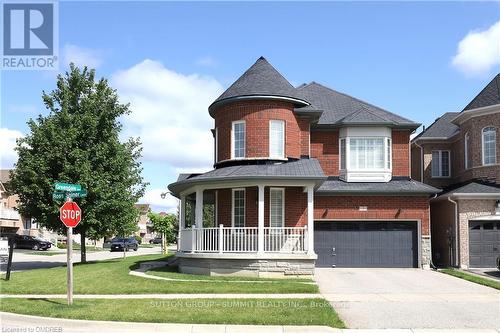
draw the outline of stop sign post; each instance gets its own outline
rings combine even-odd
[[[81,210],[77,203],[73,202],[68,195],[66,202],[61,206],[60,211],[60,219],[67,228],[67,297],[68,305],[71,305],[73,302],[73,274],[72,251],[72,229],[78,225],[81,220],[82,215]]]

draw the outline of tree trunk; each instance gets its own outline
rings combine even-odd
[[[86,249],[85,236],[85,232],[83,229],[80,233],[81,239],[81,263],[86,263]]]

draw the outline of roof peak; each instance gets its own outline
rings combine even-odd
[[[497,73],[489,83],[468,103],[462,111],[464,111],[493,105],[500,104],[500,73]]]

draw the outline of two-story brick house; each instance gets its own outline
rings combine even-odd
[[[314,82],[294,87],[262,57],[252,66],[209,106],[209,113],[214,119],[214,141],[215,161],[213,170],[203,174],[181,174],[176,182],[169,185],[169,190],[181,200],[181,214],[178,258],[181,271],[204,274],[238,273],[263,276],[312,275],[315,267],[427,267],[430,261],[429,197],[439,190],[410,178],[410,135],[420,124]],[[204,220],[205,205],[214,205],[214,223]]]
[[[443,190],[437,197],[431,200],[431,213],[433,262],[438,265],[447,266],[451,265],[464,268],[475,267],[493,267],[500,252],[500,153],[498,137],[500,126],[500,73],[460,112],[448,112],[443,115],[424,131],[412,140],[412,178]]]

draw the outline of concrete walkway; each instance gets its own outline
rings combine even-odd
[[[321,298],[323,297],[319,294],[114,294],[85,294],[81,295],[73,295],[73,298],[78,299],[252,299],[256,298],[263,299],[298,299]],[[21,294],[17,295],[15,294],[0,294],[0,298],[22,298],[45,299],[63,299],[67,297],[66,294]]]
[[[49,318],[15,314],[0,312],[0,318],[2,326],[2,332],[47,332],[50,327],[53,332],[76,333],[92,332],[109,333],[134,333],[138,332],[145,333],[153,332],[172,333],[289,333],[356,333],[361,331],[350,329],[336,329],[324,326],[269,326],[247,325],[207,325],[197,324],[145,323],[128,322],[92,321]],[[442,330],[412,329],[403,329],[401,330],[362,330],[362,332],[371,333],[381,332],[388,333],[450,333],[454,332],[469,333],[500,333],[500,330]]]

